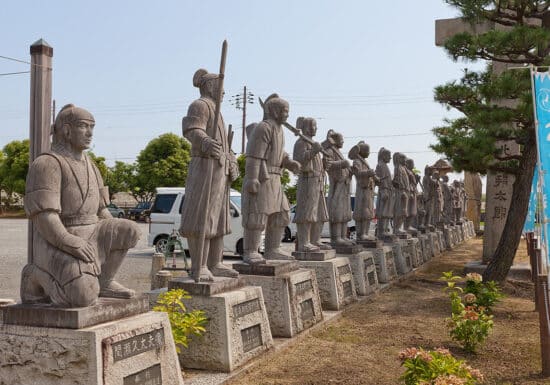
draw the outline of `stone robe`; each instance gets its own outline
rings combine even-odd
[[[340,168],[341,162],[346,162],[345,158],[337,148],[331,145],[324,148],[328,154],[323,158],[329,178],[328,207],[330,222],[337,223],[349,222],[352,217],[350,198],[351,171],[347,168]],[[332,167],[328,167],[328,161],[336,162]]]
[[[395,203],[394,208],[394,217],[407,217],[407,209],[409,196],[410,192],[409,185],[409,178],[405,166],[400,165],[395,167],[394,178],[393,180],[394,188]]]
[[[263,120],[252,131],[247,145],[246,156],[260,160],[260,169],[258,178],[260,185],[257,194],[252,194],[244,189],[242,193],[243,215],[243,227],[253,229],[264,229],[267,223],[267,217],[276,213],[282,214],[277,216],[275,226],[284,227],[290,222],[289,213],[289,204],[281,184],[281,175],[289,155],[284,151],[284,134],[282,128],[270,120]],[[244,184],[249,176],[245,175]]]
[[[375,170],[376,174],[379,179],[378,197],[377,202],[376,210],[376,214],[378,218],[387,218],[385,219],[393,218],[394,201],[393,192],[392,178],[390,170],[387,164],[383,161],[379,161]]]
[[[409,181],[409,191],[407,207],[407,217],[414,217],[418,214],[417,197],[417,178],[415,173],[411,169],[406,169]]]
[[[192,236],[197,237],[203,235],[208,239],[222,236],[231,232],[230,224],[229,199],[229,171],[230,167],[229,148],[225,126],[223,119],[220,114],[217,127],[213,127],[215,108],[214,101],[208,98],[200,98],[192,103],[189,107],[187,115],[182,122],[183,136],[191,142],[192,146],[185,193],[185,197],[182,208],[180,233],[186,237]],[[221,159],[213,159],[204,151],[203,140],[208,137],[215,140],[221,144]]]
[[[301,171],[298,178],[297,187],[297,201],[295,214],[293,222],[298,223],[319,223],[326,222],[328,218],[324,187],[325,172],[321,155],[319,152],[313,153],[311,144],[300,138],[295,144],[293,154],[293,159],[301,164]]]
[[[109,258],[111,251],[133,248],[139,239],[139,231],[132,221],[117,219],[100,219],[98,216],[109,201],[109,195],[98,170],[85,152],[80,162],[54,151],[40,155],[31,165],[27,176],[25,200],[25,210],[28,217],[32,220],[39,214],[46,211],[52,211],[58,214],[68,233],[87,240],[98,250],[92,262],[85,262],[60,249],[60,247],[78,247],[78,245],[63,245],[60,239],[58,244],[52,244],[42,237],[35,226],[33,234],[33,264],[53,277],[58,292],[46,293],[54,304],[66,306],[69,302],[64,292],[64,286],[85,274],[97,277],[101,274],[101,267]]]
[[[369,177],[360,174],[371,169],[366,161],[362,158],[353,160],[352,171],[356,178],[356,188],[355,205],[353,213],[353,219],[356,221],[360,221],[371,220],[374,216],[374,193],[375,181],[373,176]]]

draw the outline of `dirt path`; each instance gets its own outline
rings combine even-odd
[[[481,254],[481,239],[476,239],[468,242],[455,250],[431,261],[406,279],[369,301],[353,305],[346,309],[342,317],[322,330],[315,332],[290,348],[266,357],[245,374],[229,383],[240,384],[299,384],[303,385],[346,384],[385,385],[400,384],[398,379],[403,371],[397,358],[398,351],[411,346],[430,348],[442,346],[450,348],[454,355],[467,361],[472,367],[480,369],[486,378],[486,384],[497,385],[529,385],[550,384],[550,379],[539,378],[540,366],[538,319],[532,299],[532,288],[530,284],[518,285],[508,284],[505,289],[507,296],[495,309],[495,325],[493,333],[477,355],[466,354],[448,335],[445,325],[445,318],[449,316],[450,306],[446,295],[442,292],[443,284],[438,279],[443,271],[461,272],[465,262],[478,259]],[[525,253],[521,251],[522,260]]]

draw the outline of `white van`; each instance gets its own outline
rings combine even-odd
[[[148,246],[154,246],[157,251],[162,252],[165,250],[169,236],[175,228],[177,231],[180,227],[182,206],[185,194],[185,188],[177,187],[163,187],[156,189],[156,197],[151,207],[148,240]],[[243,255],[243,229],[241,221],[241,194],[237,191],[231,189],[230,196],[230,210],[231,216],[230,220],[232,233],[224,236],[224,253],[231,253],[237,255]],[[182,245],[187,255],[189,255],[186,237],[181,239]]]

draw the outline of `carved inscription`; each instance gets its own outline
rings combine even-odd
[[[310,290],[312,290],[312,283],[311,279],[308,279],[308,280],[296,283],[295,286],[296,294],[301,294]]]
[[[300,303],[301,311],[301,317],[303,322],[309,321],[315,317],[314,305],[312,299],[308,299]]]
[[[233,308],[234,317],[239,318],[244,316],[255,312],[260,310],[261,309],[259,300],[260,299],[256,298],[251,300],[234,305]]]
[[[241,335],[243,347],[243,350],[245,353],[250,351],[257,347],[261,346],[263,344],[262,339],[261,329],[261,325],[258,324],[242,330],[241,331]]]
[[[153,350],[164,346],[164,329],[158,329],[153,331],[139,335],[113,343],[112,348],[113,358],[114,362],[122,360],[150,350]]]
[[[162,385],[161,368],[160,364],[156,364],[146,369],[123,378],[123,385]]]
[[[369,286],[374,286],[376,283],[376,278],[375,271],[372,271],[367,273],[367,280],[369,284]]]
[[[350,264],[346,264],[338,267],[338,271],[339,275],[342,275],[351,274]]]
[[[349,280],[342,283],[343,284],[344,298],[352,297],[353,295],[353,289],[351,280]]]

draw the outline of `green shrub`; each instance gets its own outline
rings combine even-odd
[[[404,350],[399,353],[399,357],[401,364],[405,369],[405,373],[399,378],[407,385],[476,385],[483,383],[483,376],[479,370],[470,367],[464,361],[455,359],[448,350],[443,348],[439,348],[432,351],[412,347]]]
[[[201,336],[205,331],[205,326],[208,321],[203,310],[195,310],[189,313],[181,300],[191,298],[185,290],[181,289],[174,289],[160,294],[157,300],[157,304],[153,309],[154,311],[167,312],[170,323],[173,337],[176,347],[177,353],[181,352],[179,345],[183,345],[187,349],[190,335]]]
[[[503,299],[503,295],[500,291],[495,281],[483,282],[482,280],[482,276],[476,273],[470,273],[466,275],[466,282],[464,290],[464,293],[469,293],[476,296],[475,306],[480,307],[484,307],[490,313],[494,304]]]

